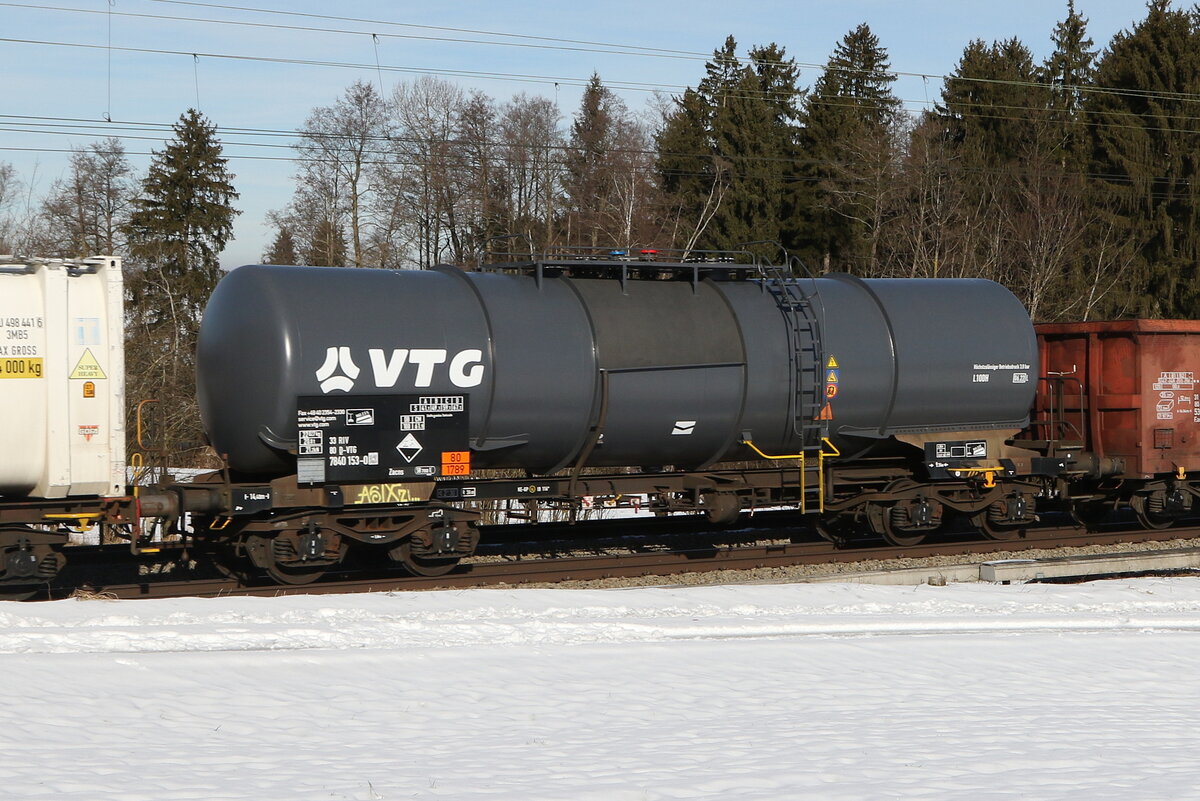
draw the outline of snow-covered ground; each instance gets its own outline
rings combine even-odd
[[[0,603],[0,798],[17,800],[318,799],[605,799],[1163,799],[1200,798],[1200,581],[1180,577],[1060,587],[961,585],[907,588],[828,584],[617,590],[506,590],[174,601]]]

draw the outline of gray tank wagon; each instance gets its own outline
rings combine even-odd
[[[1194,405],[1178,393],[1195,383],[1183,337],[1195,324],[1163,321],[1159,346],[1141,323],[1113,323],[1045,328],[1042,354],[1026,312],[1008,289],[983,280],[861,280],[844,274],[798,279],[764,263],[721,259],[700,263],[584,258],[571,254],[465,272],[454,268],[408,271],[247,266],[224,277],[207,307],[198,347],[198,399],[206,430],[225,467],[189,481],[125,487],[123,451],[111,440],[121,429],[121,337],[111,338],[112,320],[120,320],[116,260],[0,269],[0,327],[7,349],[0,359],[0,405],[10,412],[0,443],[0,600],[41,593],[66,563],[70,528],[99,527],[103,538],[126,540],[135,558],[210,564],[247,582],[309,583],[347,564],[431,576],[470,570],[486,517],[537,522],[544,513],[574,521],[588,507],[705,515],[712,524],[732,523],[745,509],[794,508],[821,534],[840,544],[875,535],[899,546],[971,529],[998,541],[1021,538],[1049,512],[1089,525],[1128,507],[1147,528],[1168,527],[1197,508],[1200,482],[1189,478],[1186,429]],[[1154,450],[1155,468],[1129,469],[1129,404],[1153,414],[1137,447]],[[140,439],[132,464],[165,452]]]
[[[573,466],[667,466],[694,471],[721,462],[829,448],[846,456],[878,451],[901,441],[923,448],[936,439],[947,455],[996,459],[998,443],[1026,425],[1037,384],[1037,340],[1027,312],[1010,291],[991,281],[955,279],[863,280],[838,273],[814,279],[783,279],[725,265],[609,263],[587,267],[537,262],[515,271],[401,270],[244,266],[222,279],[206,310],[198,346],[198,400],[209,440],[238,475],[267,478],[294,473],[306,457],[298,425],[298,397],[317,415],[323,398],[340,409],[374,404],[356,397],[402,396],[430,401],[465,398],[463,437],[471,468],[517,468],[544,475]],[[364,479],[395,480],[404,468],[375,476],[359,472]]]

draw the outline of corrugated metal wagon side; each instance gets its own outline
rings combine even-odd
[[[1123,321],[1053,324],[1040,324],[1036,328],[1040,344],[1042,385],[1039,389],[1038,409],[1056,411],[1065,433],[1074,433],[1086,448],[1102,458],[1123,461],[1125,477],[1146,479],[1200,470],[1200,390],[1195,381],[1200,372],[1200,322],[1177,320],[1131,320]]]

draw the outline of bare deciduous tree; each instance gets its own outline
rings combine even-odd
[[[138,188],[120,139],[110,138],[83,148],[72,148],[69,174],[52,185],[41,209],[45,234],[38,248],[43,254],[70,257],[83,257],[96,254],[114,254],[124,250],[125,244],[122,230],[127,225]]]
[[[300,133],[297,192],[288,215],[296,223],[293,227],[300,239],[325,251],[314,248],[312,257],[315,262],[336,262],[336,237],[329,236],[330,228],[341,230],[348,228],[350,262],[355,267],[368,263],[364,253],[365,229],[373,189],[372,165],[382,160],[389,131],[388,107],[371,83],[356,81],[332,106],[314,108]]]
[[[539,249],[549,249],[559,243],[556,222],[562,205],[561,198],[563,137],[558,127],[559,113],[553,102],[547,99],[519,94],[502,107],[500,118],[502,182],[506,193],[503,217],[509,233],[525,236]]]
[[[423,267],[461,258],[461,246],[456,253],[452,243],[459,227],[463,147],[455,140],[464,99],[462,90],[445,80],[425,76],[410,84],[399,84],[394,91],[392,102],[396,121],[392,146],[393,162],[382,183],[395,211],[388,220],[402,221],[409,226],[415,264]]]

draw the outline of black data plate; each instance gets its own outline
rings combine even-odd
[[[470,468],[468,445],[468,399],[466,395],[349,395],[345,396],[302,396],[297,399],[298,482],[308,487],[328,482],[365,483],[467,475]]]

